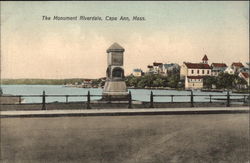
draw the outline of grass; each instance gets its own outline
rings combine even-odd
[[[142,163],[193,162],[226,162],[239,163],[248,161],[249,147],[249,118],[248,114],[212,114],[210,115],[175,115],[153,116],[124,116],[90,117],[69,117],[47,118],[5,118],[1,119],[1,162],[8,162],[76,162],[93,163],[98,162],[116,163],[120,162],[129,163]]]

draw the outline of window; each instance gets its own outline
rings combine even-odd
[[[209,74],[209,70],[207,70],[207,74]]]
[[[194,72],[194,70],[191,70],[191,74],[195,73]]]
[[[197,74],[199,74],[199,70],[197,70]]]
[[[204,74],[204,70],[202,70],[202,74]]]

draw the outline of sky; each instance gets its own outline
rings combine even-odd
[[[124,56],[124,66],[125,74],[130,74],[136,68],[140,68],[146,72],[147,66],[155,62],[169,63],[200,62],[205,53],[208,57],[210,63],[217,62],[223,62],[229,65],[233,62],[241,62],[244,64],[249,61],[249,1],[193,1],[189,2],[167,1],[155,1],[134,2],[122,1],[118,2],[112,1],[101,2],[95,1],[80,1],[28,2],[8,1],[10,2],[1,2],[1,78],[49,78],[53,79],[72,78],[95,78],[104,77],[107,65],[107,55],[106,51],[109,46],[115,42],[119,43],[125,49]],[[66,17],[83,16],[98,16],[102,17],[102,21],[65,20],[53,20],[54,16]],[[131,21],[111,21],[105,20],[105,16],[121,18],[119,16],[129,17]],[[132,21],[133,16],[144,17],[145,21]],[[51,20],[42,20],[43,16],[51,17]]]

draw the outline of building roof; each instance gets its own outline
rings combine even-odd
[[[199,69],[211,69],[211,68],[208,64],[202,63],[190,63],[184,62],[184,64],[188,67],[186,68]]]
[[[124,48],[117,43],[116,42],[114,43],[107,49],[107,53],[112,52],[123,52],[126,50]]]
[[[142,70],[137,68],[137,69],[132,70],[135,72],[142,72]]]
[[[249,78],[249,74],[246,72],[241,72],[241,73],[244,77],[245,78]]]
[[[232,66],[239,67],[244,67],[244,65],[240,62],[234,62],[233,61]]]
[[[172,63],[168,64],[163,64],[165,68],[166,67],[170,67],[175,65]]]
[[[204,55],[204,58],[203,56],[202,61],[208,61],[208,59],[207,55]]]
[[[83,81],[89,82],[93,80],[90,79],[84,79]]]
[[[187,76],[187,78],[192,79],[203,79],[203,76]]]
[[[226,67],[228,66],[224,63],[212,63],[211,66],[214,67]]]
[[[154,62],[153,65],[154,66],[160,66],[164,64],[160,63]]]

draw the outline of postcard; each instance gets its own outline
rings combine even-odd
[[[164,162],[249,162],[249,68],[249,1],[43,1],[0,1],[1,8],[0,103],[0,136],[1,162],[104,162],[111,163],[124,162],[129,163]]]

